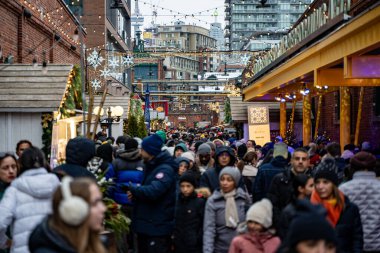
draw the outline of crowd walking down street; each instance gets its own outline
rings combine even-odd
[[[0,239],[2,252],[39,253],[62,252],[86,252],[191,253],[300,252],[380,252],[380,216],[378,215],[380,186],[377,154],[370,150],[359,151],[346,161],[341,179],[337,161],[328,152],[335,143],[327,144],[327,154],[320,156],[317,166],[311,167],[308,147],[294,147],[293,152],[288,152],[288,147],[284,142],[268,143],[262,147],[254,144],[248,148],[244,140],[227,141],[235,138],[234,134],[221,133],[216,136],[206,130],[191,133],[160,130],[143,139],[122,136],[122,145],[99,139],[93,141],[79,136],[70,140],[66,148],[67,159],[65,164],[51,169],[42,152],[31,143],[15,156],[11,153],[1,153],[0,166],[1,199],[0,204]],[[107,208],[103,202],[106,198],[112,199],[121,206],[122,213],[132,220],[128,231],[112,242],[102,234]],[[108,190],[101,192],[102,185],[93,172],[94,160],[98,160],[95,172],[101,171],[112,185]],[[180,154],[165,145],[174,141],[184,152]],[[246,152],[239,157],[238,152],[242,145]],[[320,149],[315,151],[322,154],[326,151]]]

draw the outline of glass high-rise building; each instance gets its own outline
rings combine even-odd
[[[313,0],[267,0],[265,4],[258,0],[225,0],[225,37],[226,47],[230,50],[260,50],[270,48],[273,44],[278,43],[281,38],[298,19]]]

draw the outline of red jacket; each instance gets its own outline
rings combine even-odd
[[[250,233],[246,233],[241,235],[236,236],[232,241],[228,253],[275,253],[279,246],[281,242],[279,238],[269,233],[255,234]]]

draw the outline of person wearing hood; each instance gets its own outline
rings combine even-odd
[[[197,152],[196,164],[197,164],[199,169],[202,174],[209,169],[213,168],[214,166],[215,160],[212,158],[211,153],[212,155],[212,150],[210,145],[206,143],[203,143],[198,147]]]
[[[265,197],[269,191],[270,186],[273,178],[278,174],[285,171],[288,165],[288,151],[286,143],[279,142],[274,145],[273,158],[270,163],[263,164],[259,169],[254,183],[252,192],[253,198],[253,202],[258,201]]]
[[[206,203],[204,216],[203,239],[203,253],[227,253],[232,240],[237,234],[236,227],[237,229],[239,223],[245,221],[245,212],[247,208],[248,196],[240,187],[238,187],[241,177],[240,171],[236,167],[230,166],[225,166],[219,174],[219,186],[208,199]]]
[[[146,253],[165,253],[170,251],[171,243],[171,237],[174,226],[174,218],[176,183],[175,174],[178,169],[178,165],[170,154],[166,151],[161,150],[163,143],[162,139],[156,134],[143,139],[141,146],[141,155],[145,165],[145,169],[141,186],[129,184],[128,198],[134,202],[134,206],[132,218],[132,229],[137,235],[138,251]]]
[[[53,209],[53,213],[45,218],[33,231],[29,239],[29,249],[31,253],[77,253],[81,252],[102,253],[107,253],[100,239],[100,232],[102,231],[106,208],[102,200],[102,195],[97,184],[93,181],[87,178],[81,178],[73,180],[69,177],[64,177],[61,185],[54,193],[51,205]]]
[[[42,220],[47,214],[51,213],[51,199],[54,192],[59,185],[59,180],[57,176],[53,174],[49,174],[46,168],[47,164],[42,151],[35,147],[25,149],[19,160],[20,166],[20,176],[14,180],[5,193],[0,203],[0,243],[3,244],[7,239],[6,234],[7,226],[12,225],[12,240],[11,253],[28,253],[28,243],[29,237],[32,231]]]
[[[128,198],[125,189],[130,184],[136,185],[140,185],[142,181],[143,176],[143,172],[145,167],[142,160],[138,146],[138,142],[133,138],[128,138],[124,143],[124,150],[119,152],[118,151],[118,156],[114,160],[111,167],[109,169],[106,174],[106,179],[112,178],[115,185],[108,193],[111,198],[115,200],[118,204],[125,205],[132,205],[132,202]]]
[[[247,212],[246,217],[246,222],[241,223],[238,228],[238,231],[242,233],[237,236],[232,240],[228,253],[275,253],[281,242],[279,238],[274,235],[275,230],[271,229],[272,223],[272,206],[271,202],[267,199],[262,199],[261,201],[257,202],[251,206]]]
[[[219,187],[219,175],[221,170],[225,167],[230,166],[234,166],[235,164],[236,158],[233,151],[230,147],[225,146],[221,146],[223,147],[217,148],[215,156],[215,167],[208,170],[203,173],[200,179],[200,187],[205,187],[209,188],[210,191],[213,192]]]
[[[184,153],[188,151],[186,144],[182,142],[181,142],[177,144],[174,149],[174,157],[176,158],[180,156]]]
[[[95,180],[96,179],[93,173],[92,173],[87,169],[87,165],[90,160],[95,156],[95,144],[93,141],[83,137],[75,137],[77,138],[70,139],[66,147],[66,163],[56,167],[53,171],[59,175],[62,176],[68,175],[75,178],[78,177],[87,177],[91,178]]]

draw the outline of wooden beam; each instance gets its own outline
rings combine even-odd
[[[285,138],[286,130],[286,102],[282,102],[281,104],[280,102],[280,136],[283,138]]]
[[[315,80],[315,84],[322,86],[326,85],[331,86],[336,86],[345,87],[354,86],[352,87],[359,86],[357,87],[366,86],[380,86],[380,78],[365,78],[367,79],[359,78],[344,78],[344,69],[342,68],[334,68],[332,69],[321,69],[316,71]]]
[[[311,101],[311,97],[309,93],[308,95],[304,96],[303,97],[303,146],[307,146],[311,141]]]
[[[343,147],[351,142],[350,139],[351,125],[350,127],[351,120],[350,107],[351,109],[350,92],[350,91],[348,87],[340,87],[340,143],[342,151],[343,151]]]

